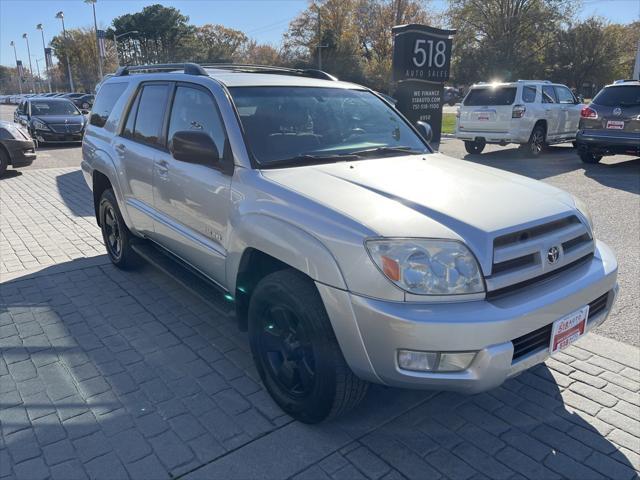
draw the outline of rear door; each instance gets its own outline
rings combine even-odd
[[[580,118],[581,106],[571,91],[565,86],[556,85],[555,88],[556,94],[560,108],[559,129],[559,133],[564,136],[575,136],[577,132]]]
[[[560,128],[561,110],[555,89],[552,85],[542,85],[542,103],[544,113],[544,117],[547,123],[547,139],[554,139],[560,134],[561,126]]]
[[[508,132],[510,128],[511,124],[513,105],[516,98],[517,86],[491,86],[476,87],[472,88],[465,98],[460,110],[460,116],[459,125],[462,129],[473,132]]]
[[[127,210],[137,230],[147,234],[153,234],[154,203],[153,198],[153,185],[154,165],[162,150],[166,148],[163,133],[164,118],[170,95],[172,84],[165,82],[148,82],[141,85],[129,110],[125,124],[119,136],[114,138],[114,149],[124,171],[121,179],[125,184],[123,190]]]

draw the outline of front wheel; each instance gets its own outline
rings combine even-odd
[[[124,269],[129,269],[139,265],[139,257],[132,247],[135,238],[126,225],[120,211],[114,194],[111,189],[107,189],[102,194],[99,205],[99,218],[104,242],[110,259],[113,264],[119,268]]]
[[[344,359],[320,296],[313,282],[303,274],[294,270],[282,270],[268,275],[260,281],[250,299],[249,312],[249,338],[254,361],[263,383],[274,400],[287,414],[304,423],[316,423],[338,416],[356,406],[366,394],[368,383],[355,376]]]
[[[466,151],[470,154],[481,154],[484,149],[486,145],[486,142],[482,140],[477,140],[473,141],[466,141],[464,142]]]

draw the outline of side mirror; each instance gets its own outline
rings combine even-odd
[[[220,161],[220,156],[217,148],[213,140],[207,133],[200,131],[177,131],[170,140],[169,148],[174,158],[178,160],[186,162],[213,166]]]
[[[80,111],[83,115],[87,115],[91,112],[88,110],[84,109]]]
[[[417,121],[415,125],[417,129],[422,136],[427,142],[431,142],[433,136],[433,132],[431,126],[427,123],[423,121]]]

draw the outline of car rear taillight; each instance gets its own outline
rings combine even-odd
[[[512,118],[522,118],[524,115],[526,111],[526,106],[522,105],[514,105],[512,112]]]
[[[599,118],[598,117],[597,111],[587,106],[582,109],[580,114],[581,118],[595,119]]]

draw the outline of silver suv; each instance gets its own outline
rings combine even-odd
[[[442,389],[475,392],[491,389],[556,352],[605,321],[617,293],[617,262],[610,248],[593,237],[592,221],[583,203],[566,192],[530,179],[434,153],[426,141],[428,126],[414,127],[382,97],[362,86],[341,82],[323,72],[234,65],[173,65],[122,68],[100,87],[84,139],[82,169],[94,196],[96,215],[112,262],[123,269],[135,265],[138,256],[157,250],[223,290],[236,306],[238,326],[248,330],[254,360],[265,386],[280,407],[296,419],[311,423],[335,416],[356,405],[366,393],[368,381],[398,387]]]

